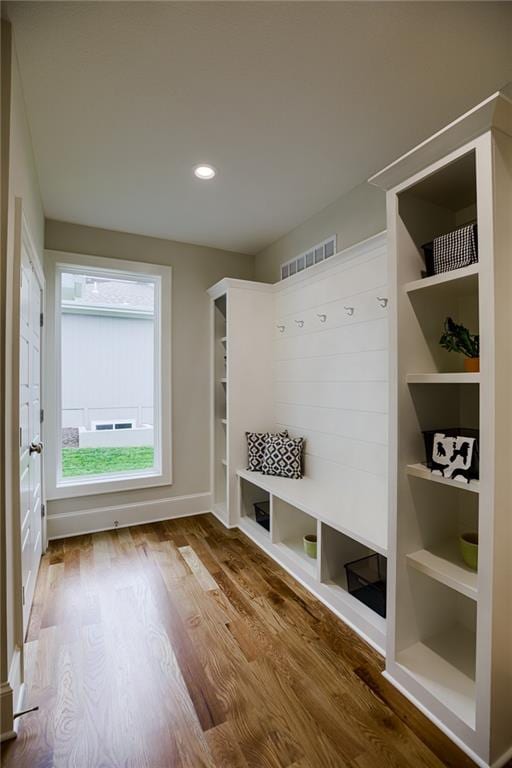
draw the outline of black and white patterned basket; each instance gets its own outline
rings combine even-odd
[[[478,253],[476,224],[470,224],[447,234],[434,239],[433,244],[433,273],[437,274],[468,266],[478,261]]]

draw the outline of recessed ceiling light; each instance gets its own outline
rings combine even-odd
[[[211,165],[207,164],[200,164],[194,167],[194,173],[197,178],[203,180],[209,180],[214,178],[216,174],[216,170]]]

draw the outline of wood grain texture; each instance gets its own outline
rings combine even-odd
[[[52,543],[41,567],[27,643],[28,705],[39,705],[39,711],[22,718],[18,740],[3,745],[4,768],[304,768],[468,768],[474,764],[381,677],[383,660],[307,591],[239,532],[225,530],[212,516],[200,516],[79,537]]]

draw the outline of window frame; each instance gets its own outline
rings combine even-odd
[[[46,384],[45,417],[47,424],[47,450],[46,472],[47,496],[50,500],[159,486],[172,484],[172,440],[171,331],[172,267],[128,260],[46,250],[45,255],[45,269],[48,280],[46,339],[48,353],[45,375]],[[61,441],[62,407],[61,384],[62,373],[61,348],[61,275],[64,271],[84,274],[131,278],[139,280],[146,278],[155,285],[154,352],[154,447],[155,463],[153,469],[63,479],[61,472]]]

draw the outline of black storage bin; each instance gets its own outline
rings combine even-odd
[[[256,522],[268,531],[270,530],[270,501],[262,501],[254,503],[255,518]]]
[[[385,619],[386,616],[386,580],[387,562],[384,556],[375,553],[345,564],[348,592]]]
[[[442,428],[434,430],[427,430],[423,431],[423,435],[425,447],[427,467],[431,470],[433,469],[433,458],[432,460],[434,437],[436,433],[441,433],[449,437],[458,437],[456,436],[475,438],[475,442],[473,452],[471,465],[468,472],[469,479],[479,479],[479,430],[459,427],[453,428]]]

